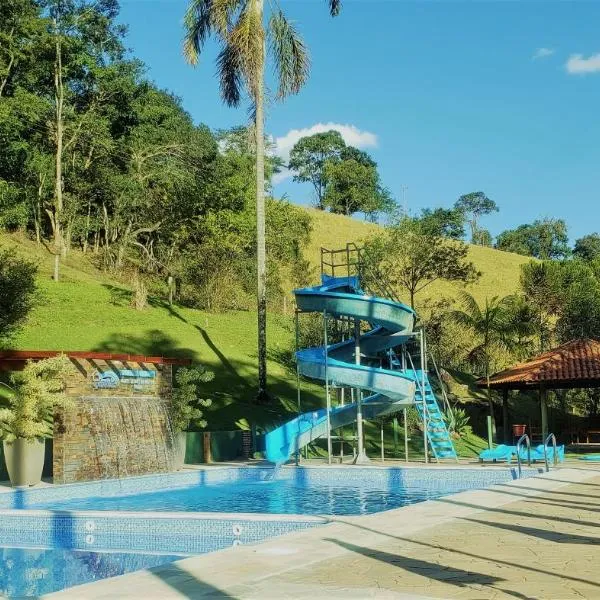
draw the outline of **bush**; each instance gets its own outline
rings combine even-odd
[[[36,290],[35,277],[37,273],[37,266],[32,262],[18,257],[13,249],[0,249],[0,337],[7,337],[14,333],[22,323],[33,306],[35,301],[35,294]]]
[[[71,399],[63,393],[66,387],[66,378],[73,369],[71,362],[66,356],[62,355],[35,362],[29,361],[22,371],[13,373],[10,378],[13,393],[8,400],[9,407],[0,409],[0,436],[7,441],[13,441],[18,438],[29,440],[40,439],[52,437],[54,413],[57,408],[67,408],[71,403]]]
[[[214,373],[201,366],[188,368],[184,367],[177,370],[175,377],[175,385],[170,406],[170,414],[172,427],[175,432],[185,431],[192,425],[199,428],[205,428],[207,423],[203,416],[203,412],[200,407],[206,408],[212,405],[212,400],[199,398],[199,385],[210,381],[214,379]]]
[[[472,428],[469,423],[470,419],[465,410],[461,408],[456,408],[451,411],[446,411],[443,416],[445,422],[451,434],[452,434],[456,437],[461,438],[466,436],[472,433]]]

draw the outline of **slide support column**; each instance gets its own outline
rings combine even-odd
[[[357,426],[358,452],[354,462],[354,464],[366,463],[370,461],[366,455],[364,447],[363,425],[362,408],[362,390],[358,389],[356,390],[357,410],[357,416],[356,420]],[[355,353],[355,364],[359,365],[361,361],[360,358],[360,320],[355,318],[354,325]]]
[[[421,365],[421,389],[423,408],[424,445],[424,456],[426,465],[429,461],[428,442],[428,421],[426,397],[425,382],[425,371],[426,367],[425,356],[425,342],[424,329],[421,329],[420,334],[420,343]]]
[[[328,370],[328,329],[327,331],[328,319],[327,313],[324,309],[323,313],[324,333],[324,346],[325,368],[325,378],[326,400],[327,426],[327,442],[328,464],[332,464],[332,450],[331,427],[331,418],[330,414],[331,410],[331,401]]]
[[[298,361],[296,355],[296,373],[297,395],[297,416],[299,417],[301,414],[301,399],[300,376],[299,366]],[[295,311],[295,352],[297,353],[299,349],[299,311],[297,308]],[[300,450],[297,444],[295,454],[295,462],[296,466],[299,466],[300,458]]]

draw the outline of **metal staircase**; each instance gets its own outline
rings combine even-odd
[[[427,438],[433,455],[437,460],[450,458],[458,461],[458,457],[452,440],[435,395],[428,379],[427,374],[423,375],[421,370],[414,371],[417,384],[415,395],[415,405],[420,416],[427,425]],[[425,383],[425,403],[423,399],[422,386],[423,378]]]

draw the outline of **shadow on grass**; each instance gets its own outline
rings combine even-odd
[[[112,333],[104,340],[95,346],[92,350],[96,351],[120,353],[137,354],[147,356],[160,356],[172,358],[186,358],[194,360],[198,359],[197,352],[190,348],[184,348],[180,347],[176,340],[162,331],[157,329],[147,331],[141,335],[118,333]]]
[[[291,378],[269,376],[269,387],[273,397],[272,403],[265,405],[256,405],[254,401],[256,396],[255,377],[240,375],[242,371],[253,373],[257,371],[257,365],[251,361],[231,361],[218,347],[204,329],[188,321],[171,307],[173,314],[197,330],[198,334],[211,352],[218,359],[216,363],[204,360],[197,350],[180,346],[175,338],[158,329],[152,329],[140,334],[112,333],[92,349],[97,351],[192,359],[197,362],[201,362],[216,374],[214,380],[204,385],[203,390],[213,401],[213,406],[207,413],[211,428],[234,429],[238,428],[237,423],[243,420],[264,428],[269,428],[297,414],[280,398],[296,398],[296,380]],[[313,394],[304,392],[302,396],[303,410],[312,410],[316,407],[320,407],[322,400]]]

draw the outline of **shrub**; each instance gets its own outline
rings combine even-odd
[[[35,279],[37,267],[34,263],[17,256],[13,249],[0,249],[0,336],[5,337],[10,336],[22,323],[33,306],[35,299],[36,286]]]
[[[464,437],[472,432],[472,428],[469,423],[470,419],[465,410],[461,408],[456,408],[451,411],[446,411],[443,416],[449,431],[456,437],[460,438]]]
[[[184,367],[177,370],[175,377],[175,383],[170,406],[170,413],[172,428],[177,432],[185,431],[192,425],[199,428],[205,428],[207,423],[203,416],[203,412],[200,407],[206,408],[212,405],[212,400],[199,398],[199,385],[214,380],[214,373],[201,366],[189,367]]]
[[[73,401],[63,393],[66,387],[66,378],[73,369],[71,362],[66,356],[61,355],[36,362],[29,361],[22,371],[13,373],[10,378],[13,393],[8,400],[8,407],[0,409],[0,436],[7,441],[13,441],[18,438],[30,440],[52,437],[54,412],[58,408],[67,408]]]

